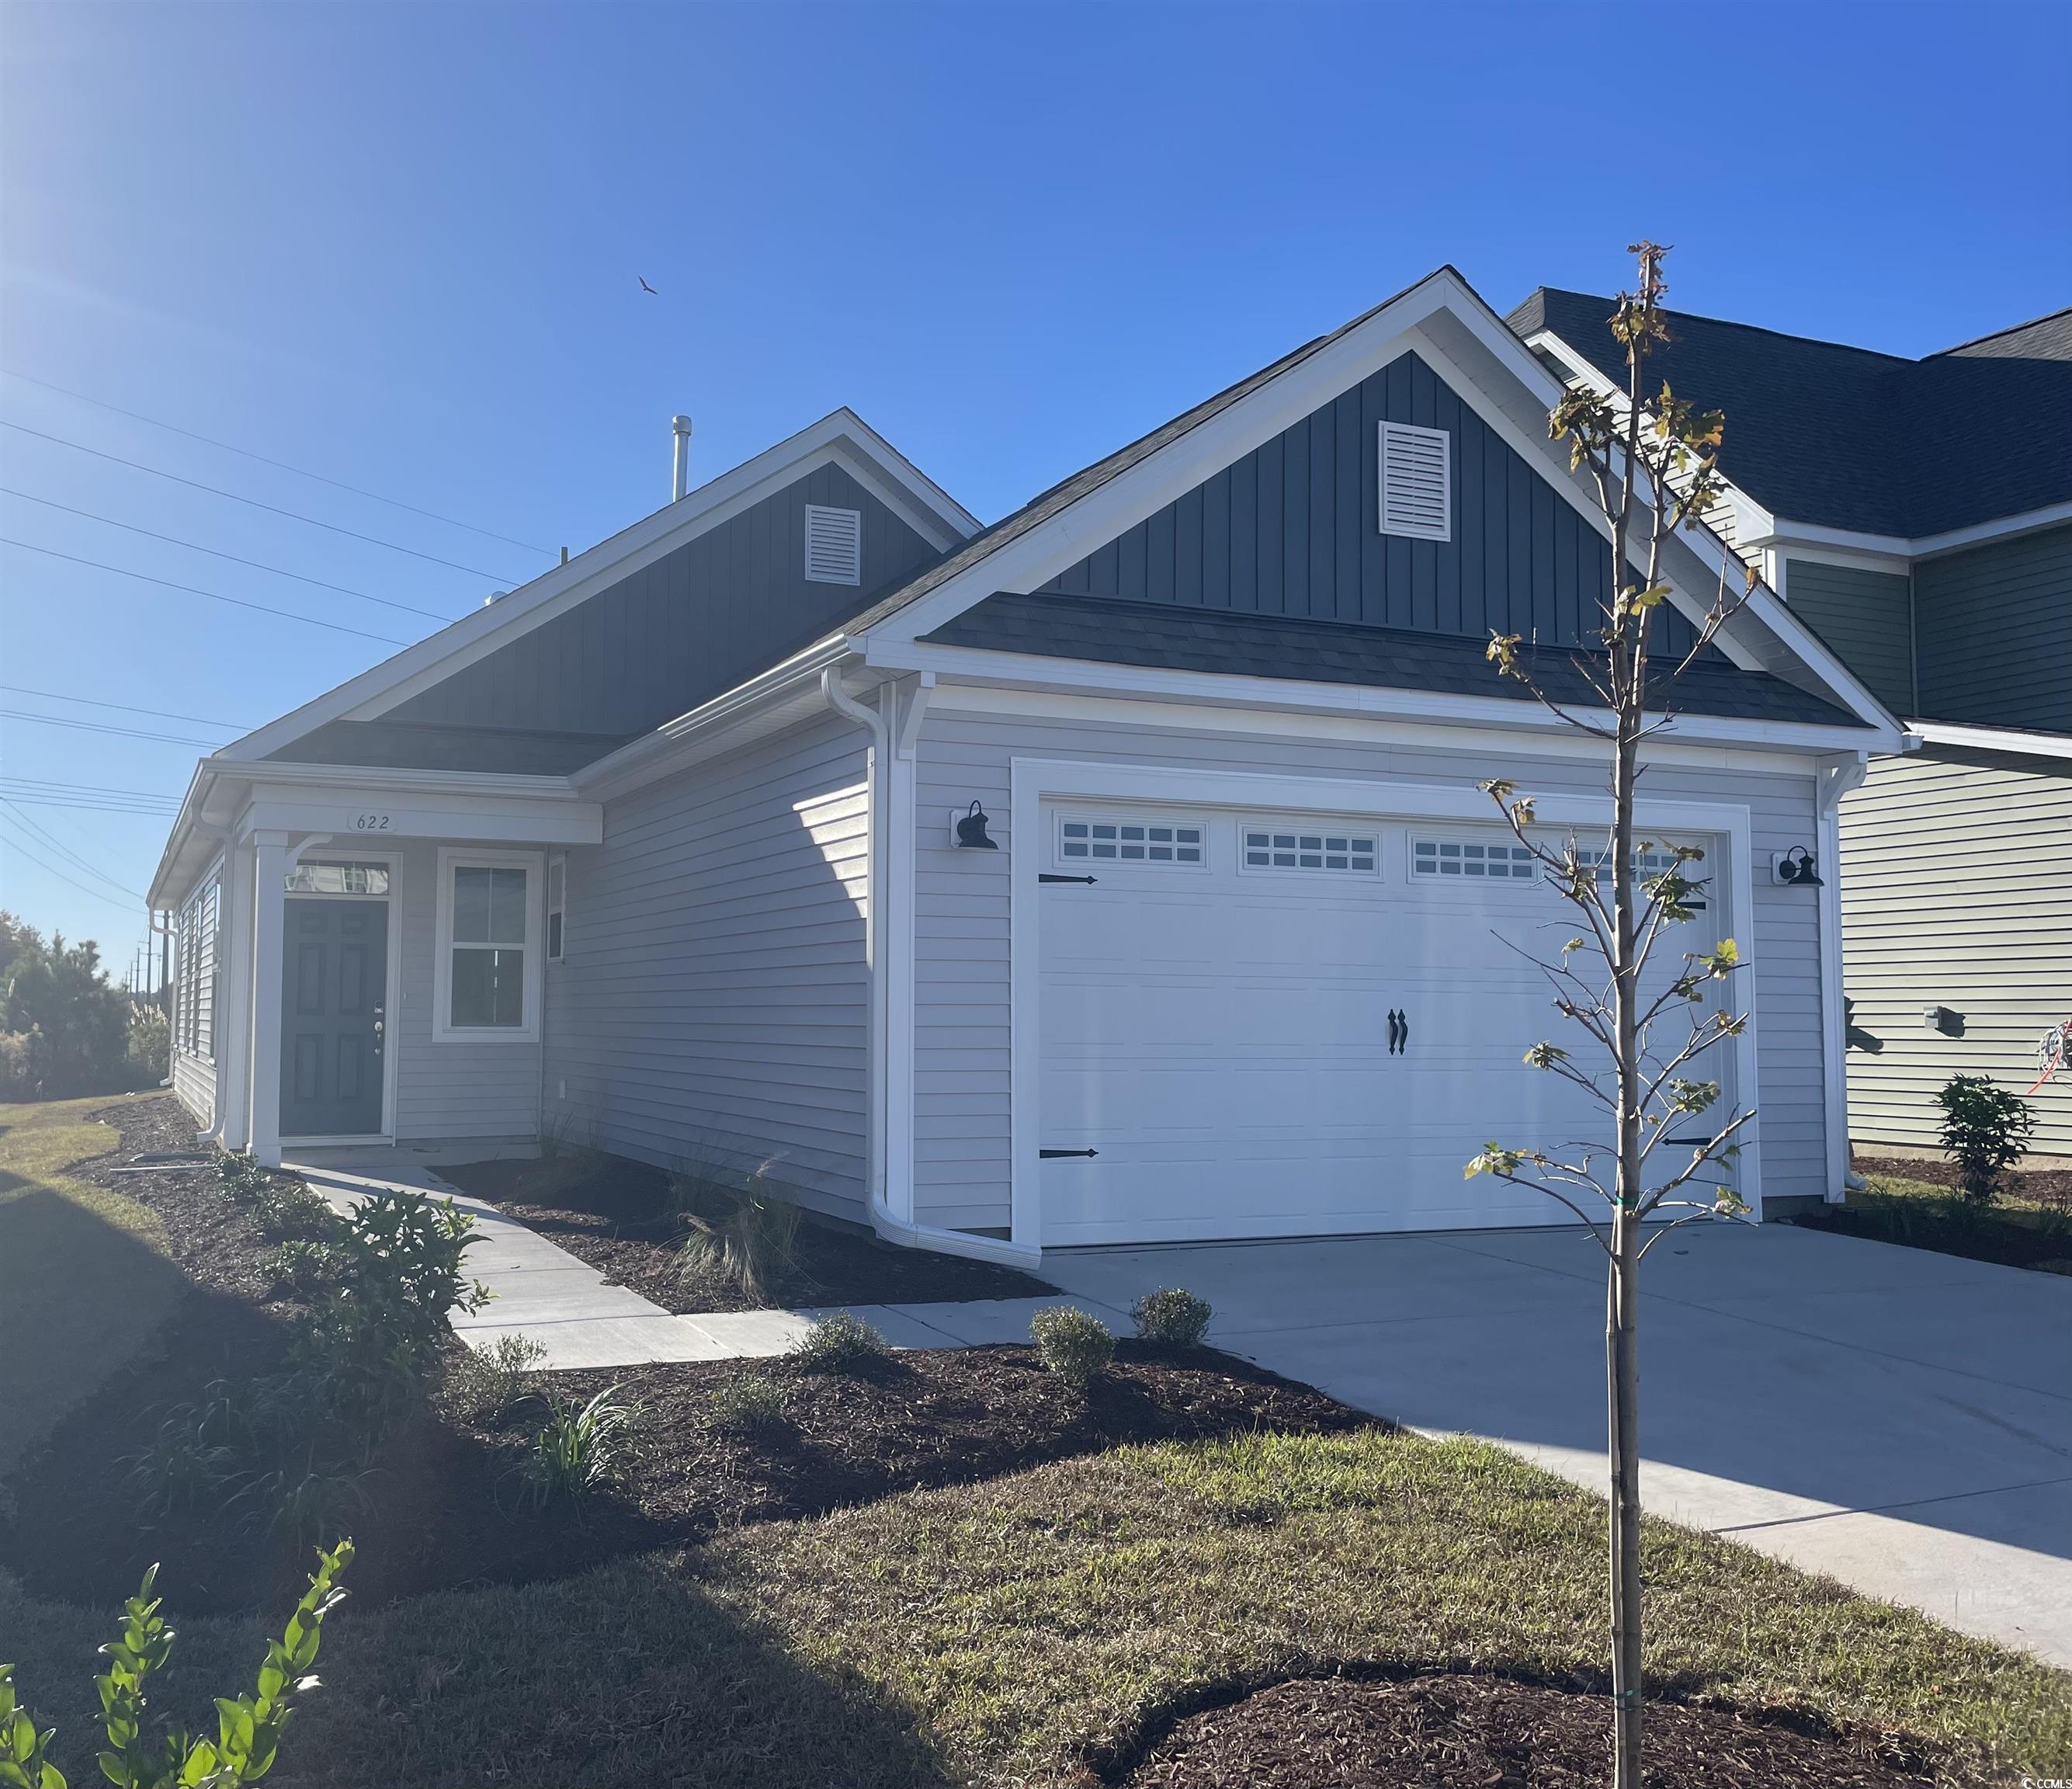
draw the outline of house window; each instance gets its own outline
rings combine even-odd
[[[444,1040],[532,1041],[538,1037],[540,932],[538,857],[520,853],[448,851],[440,853],[434,1035]]]
[[[298,862],[286,875],[286,889],[288,893],[332,896],[363,896],[385,898],[390,891],[391,871],[388,864],[378,862],[346,862],[314,860]]]
[[[1417,839],[1412,841],[1412,869],[1415,877],[1456,877],[1486,880],[1530,880],[1536,875],[1537,866],[1531,851],[1525,846],[1505,843]]]
[[[549,962],[559,962],[564,959],[564,921],[565,893],[565,857],[557,855],[549,859],[546,874],[546,955]]]
[[[1243,866],[1248,870],[1317,870],[1370,875],[1376,873],[1378,858],[1376,837],[1327,829],[1247,828],[1243,831]]]
[[[1092,817],[1068,816],[1061,821],[1059,849],[1061,859],[1203,866],[1206,862],[1204,832],[1202,825],[1150,820],[1131,821]]]

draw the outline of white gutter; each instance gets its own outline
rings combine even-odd
[[[1037,1247],[944,1228],[918,1224],[894,1215],[886,1200],[886,1169],[890,1114],[887,1107],[887,968],[883,922],[889,877],[886,795],[894,750],[889,720],[881,711],[858,701],[842,688],[841,667],[829,664],[820,673],[821,693],[834,712],[869,730],[871,741],[868,760],[867,841],[870,881],[865,912],[865,953],[870,987],[870,1031],[866,1185],[870,1218],[875,1232],[889,1243],[1022,1267],[1034,1265],[1041,1254]]]

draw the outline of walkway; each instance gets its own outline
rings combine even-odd
[[[454,1314],[454,1328],[478,1352],[504,1335],[522,1335],[542,1347],[545,1369],[610,1367],[678,1361],[774,1357],[787,1351],[827,1310],[814,1307],[681,1315],[670,1314],[479,1199],[462,1193],[421,1165],[384,1163],[378,1171],[290,1160],[286,1164],[338,1211],[347,1214],[360,1199],[384,1189],[411,1190],[447,1200],[475,1217],[476,1240],[467,1252],[467,1269],[494,1293],[491,1302],[477,1312]],[[1059,1298],[846,1307],[898,1348],[927,1350],[1029,1340],[1030,1318],[1040,1308],[1069,1302],[1088,1310],[1121,1334],[1129,1331],[1128,1315],[1096,1300]]]

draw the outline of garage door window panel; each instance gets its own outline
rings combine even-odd
[[[1202,869],[1207,866],[1207,831],[1202,822],[1072,814],[1061,817],[1058,838],[1059,861],[1082,865],[1096,862]]]
[[[1240,828],[1241,841],[1240,865],[1247,872],[1314,871],[1372,877],[1379,874],[1379,837],[1371,830],[1363,833],[1333,826],[1319,827],[1314,823],[1289,825],[1276,822],[1262,825],[1248,822]]]
[[[1482,840],[1420,837],[1412,841],[1411,866],[1413,879],[1446,879],[1530,882],[1537,874],[1536,861],[1529,848],[1494,837]]]

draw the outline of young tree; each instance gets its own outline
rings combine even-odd
[[[1745,1028],[1745,1019],[1708,998],[1741,964],[1732,939],[1682,956],[1671,974],[1642,979],[1673,927],[1692,919],[1703,885],[1699,846],[1640,837],[1634,816],[1645,741],[1671,725],[1672,686],[1749,598],[1755,578],[1731,593],[1725,576],[1688,645],[1653,662],[1659,611],[1668,595],[1664,548],[1718,493],[1722,417],[1646,387],[1646,359],[1670,335],[1662,311],[1663,248],[1645,241],[1628,250],[1638,258],[1637,291],[1620,295],[1610,323],[1627,358],[1622,394],[1573,391],[1551,413],[1551,434],[1571,443],[1572,468],[1589,473],[1611,535],[1610,573],[1594,642],[1573,657],[1596,697],[1592,706],[1550,696],[1520,635],[1492,636],[1489,658],[1609,758],[1612,816],[1601,850],[1550,838],[1537,824],[1533,800],[1504,779],[1481,785],[1559,894],[1581,915],[1583,931],[1541,967],[1553,986],[1555,1007],[1589,1038],[1581,1057],[1550,1041],[1533,1045],[1524,1060],[1577,1088],[1601,1113],[1601,1137],[1551,1151],[1487,1145],[1466,1170],[1544,1191],[1583,1220],[1607,1257],[1606,1356],[1610,1479],[1610,1551],[1616,1789],[1640,1789],[1642,1685],[1637,1297],[1640,1263],[1665,1230],[1700,1217],[1745,1215],[1748,1207],[1720,1177],[1753,1110],[1720,1108],[1720,1082],[1696,1075],[1698,1058]],[[1703,1133],[1670,1139],[1671,1126]]]

